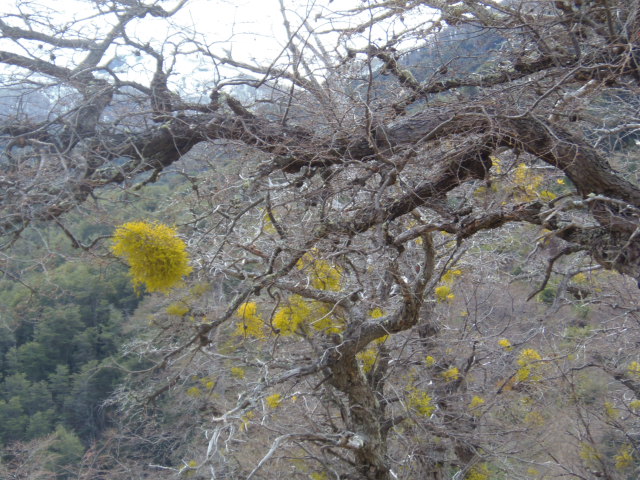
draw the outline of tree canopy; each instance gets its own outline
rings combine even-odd
[[[0,18],[1,107],[0,116],[0,237],[5,252],[45,222],[57,225],[74,247],[97,255],[109,251],[99,234],[84,239],[67,221],[90,202],[97,208],[119,188],[137,192],[174,171],[185,183],[165,200],[193,263],[188,267],[180,245],[180,274],[193,271],[185,287],[149,300],[152,312],[145,341],[127,347],[128,353],[143,356],[153,365],[132,376],[112,402],[131,415],[128,428],[141,433],[149,406],[174,398],[169,411],[184,435],[199,437],[180,465],[165,465],[179,439],[164,435],[160,424],[147,448],[150,463],[163,463],[166,474],[222,478],[270,478],[269,469],[290,470],[291,478],[457,478],[630,478],[637,474],[640,379],[637,345],[640,318],[634,302],[640,277],[639,190],[636,175],[640,121],[640,3],[636,0],[448,1],[287,2],[280,0],[280,48],[265,59],[237,55],[241,34],[223,41],[184,23],[186,11],[197,17],[203,5],[183,0],[95,0],[80,2],[82,14],[72,15],[23,0]],[[559,437],[572,446],[563,455],[555,454]],[[20,278],[7,253],[5,275]],[[203,412],[196,422],[184,409]]]

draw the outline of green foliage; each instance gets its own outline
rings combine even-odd
[[[31,341],[10,350],[6,356],[6,362],[7,366],[6,371],[10,373],[17,372],[25,372],[30,379],[41,379],[46,377],[51,367],[56,365],[50,362],[45,352],[45,346],[38,342]]]
[[[69,394],[72,379],[70,373],[69,367],[66,365],[57,365],[55,371],[49,375],[48,380],[49,389],[52,395],[53,400],[58,410],[62,409],[65,397]]]
[[[88,439],[92,438],[106,426],[106,419],[101,404],[114,389],[122,378],[122,372],[118,369],[110,368],[108,364],[101,363],[97,360],[93,360],[82,366],[81,371],[72,375],[70,389],[64,397],[62,414],[66,425],[72,428],[81,438]]]
[[[538,300],[546,304],[552,304],[557,296],[557,287],[551,285],[547,285],[537,296]]]
[[[51,430],[55,419],[54,404],[46,382],[32,382],[27,379],[25,373],[21,372],[7,377],[0,384],[0,425],[4,428],[0,429],[0,443],[6,443],[18,440],[29,439],[48,434]]]
[[[37,325],[33,341],[42,346],[43,352],[49,361],[49,364],[44,372],[40,372],[40,379],[44,379],[50,373],[51,373],[57,364],[67,364],[73,366],[73,351],[69,347],[70,339],[73,339],[77,332],[82,331],[85,326],[82,320],[79,307],[73,306],[66,306],[65,310],[59,309],[45,308],[40,321]]]
[[[22,439],[28,422],[28,416],[24,414],[24,410],[19,397],[15,396],[7,401],[0,399],[0,424],[2,427],[0,430],[0,442],[4,444]]]
[[[123,327],[127,315],[134,311],[141,300],[132,287],[125,266],[98,258],[77,259],[78,251],[71,248],[68,238],[56,227],[35,224],[25,232],[23,240],[6,252],[13,261],[2,268],[14,278],[19,278],[23,283],[0,278],[0,445],[10,449],[10,443],[41,439],[45,443],[58,426],[54,448],[56,461],[49,468],[55,468],[59,478],[66,478],[84,450],[81,442],[93,442],[108,425],[108,411],[101,406],[121,379],[121,373],[104,360],[116,355],[125,338]],[[166,198],[169,186],[150,188],[132,198],[128,206],[109,212],[109,222],[141,214],[138,209],[155,208]],[[66,216],[65,224],[80,242],[88,245],[99,236],[107,235],[114,229],[110,225],[95,222],[98,217],[81,217],[74,213]],[[122,360],[123,365],[146,368],[144,362]],[[41,259],[43,251],[63,253]],[[109,202],[114,192],[107,192],[103,199]]]
[[[105,425],[105,418],[99,406],[111,392],[120,378],[120,373],[113,369],[105,370],[101,361],[115,354],[123,340],[122,326],[125,312],[134,309],[139,300],[132,290],[124,271],[107,266],[66,263],[50,270],[46,276],[33,272],[27,280],[32,285],[45,285],[49,288],[39,288],[39,296],[15,285],[0,292],[0,303],[3,307],[4,330],[9,334],[0,339],[0,443],[29,440],[49,435],[58,423],[62,423],[84,439],[94,438]]]
[[[52,408],[44,411],[39,411],[29,418],[29,421],[24,434],[25,440],[30,440],[46,436],[47,434],[51,432],[57,418],[56,412]]]
[[[572,306],[574,312],[577,317],[582,319],[585,320],[587,319],[591,311],[591,309],[588,304],[577,304]]]
[[[73,470],[73,466],[77,464],[82,457],[85,450],[78,436],[73,433],[62,426],[57,426],[55,433],[55,438],[52,444],[49,448],[49,451],[54,454],[54,458],[47,467],[56,474],[56,479],[65,479],[74,477]]]
[[[568,326],[565,330],[563,335],[566,340],[573,343],[579,342],[584,340],[588,338],[592,334],[593,328],[589,324],[584,326]]]
[[[575,394],[578,400],[586,405],[594,405],[607,392],[608,386],[606,379],[596,375],[583,373],[576,376],[575,383]]]

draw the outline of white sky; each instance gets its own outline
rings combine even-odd
[[[148,16],[144,19],[131,22],[126,28],[127,34],[143,43],[148,42],[156,48],[163,46],[163,54],[167,55],[173,46],[192,32],[197,32],[197,39],[204,42],[217,54],[224,55],[228,52],[235,58],[248,63],[255,59],[264,64],[270,64],[282,50],[287,39],[284,29],[278,0],[189,0],[186,6],[169,21]],[[79,25],[79,36],[92,37],[99,31],[105,32],[110,26],[103,16],[97,21],[90,16],[95,10],[95,2],[108,4],[110,0],[12,0],[0,0],[0,15],[16,14],[30,10],[49,18],[57,25],[73,20],[84,19]],[[293,31],[299,26],[303,17],[307,17],[310,25],[321,30],[331,30],[330,26],[336,26],[336,22],[329,24],[326,18],[330,10],[336,8],[344,9],[363,4],[367,0],[284,0],[289,12],[289,20]],[[174,75],[171,79],[177,87],[204,91],[210,87],[200,85],[207,80],[209,84],[213,79],[210,65],[204,69],[196,54],[189,54],[174,70],[181,75]],[[109,51],[108,56],[127,56],[128,67],[119,68],[118,74],[123,78],[146,84],[155,69],[155,61],[144,55],[136,59],[131,48],[119,46]],[[40,42],[23,42],[22,46],[0,38],[0,48],[25,55],[35,55],[47,60],[53,49],[47,45],[38,50]],[[57,65],[75,66],[83,56],[69,52],[55,51]],[[159,4],[167,10],[171,9],[179,0],[166,0]],[[387,25],[379,28],[375,35],[386,36],[385,28],[391,28]],[[223,76],[233,76],[232,69],[222,71]],[[331,35],[326,39],[336,43],[338,35]],[[25,28],[14,18],[10,23]],[[182,46],[183,51],[192,47]],[[329,51],[336,45],[329,45]]]
[[[189,0],[186,6],[168,21],[150,16],[130,22],[126,29],[128,34],[144,43],[148,41],[155,46],[162,45],[168,38],[176,41],[189,31],[197,32],[212,48],[217,53],[231,52],[234,57],[248,61],[252,58],[269,61],[281,51],[285,38],[278,0]],[[78,35],[92,37],[99,30],[105,31],[109,26],[103,17],[96,22],[90,16],[95,12],[93,0],[0,0],[0,16],[17,15],[34,11],[59,25],[76,20],[82,20]],[[33,54],[47,60],[54,48],[45,44],[43,50],[37,51],[42,42],[23,42],[21,47],[11,41],[0,39],[0,48],[27,56]],[[72,57],[69,52],[55,51],[57,65],[74,65],[81,57]],[[302,12],[309,8],[304,0],[286,2]],[[112,55],[131,55],[132,48],[120,48],[110,51]],[[160,3],[167,10],[176,4],[177,0]],[[26,28],[18,20],[9,18],[7,23]],[[325,3],[329,0],[309,0],[315,4]],[[294,26],[298,23],[292,14],[291,22]],[[143,72],[132,72],[137,77]]]

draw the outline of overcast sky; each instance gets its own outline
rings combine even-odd
[[[142,41],[149,41],[157,46],[162,44],[168,38],[177,39],[180,32],[185,33],[190,30],[197,32],[219,53],[229,51],[236,57],[246,59],[254,58],[269,60],[279,53],[286,39],[282,27],[282,19],[278,0],[189,0],[186,6],[169,21],[148,16],[142,20],[131,22],[127,27],[128,34]],[[109,26],[104,17],[96,22],[90,18],[95,11],[93,6],[94,0],[0,0],[0,14],[4,16],[35,12],[51,19],[52,23],[60,25],[75,20],[81,20],[80,36],[96,36],[96,30],[105,31]],[[309,4],[304,0],[286,1],[286,3],[303,16],[315,4],[327,4],[328,0],[310,0]],[[29,49],[22,48],[9,41],[0,39],[0,48],[23,54],[34,53]],[[64,58],[65,52],[56,52],[58,64],[64,64],[66,59],[70,66],[75,62],[70,58]],[[42,52],[34,51],[45,58],[50,55],[52,48],[46,44]],[[170,9],[178,0],[169,0],[160,4],[166,9]],[[8,23],[25,28],[24,24],[9,16]],[[294,13],[290,19],[295,29],[298,23]],[[117,54],[124,53],[127,49],[118,48]],[[352,0],[341,0],[346,3]]]
[[[287,40],[282,23],[282,18],[279,0],[189,0],[186,6],[169,21],[148,16],[141,20],[132,21],[127,27],[127,33],[141,43],[148,42],[169,58],[173,45],[196,31],[198,36],[194,37],[220,55],[232,54],[234,58],[250,63],[254,59],[268,66],[281,52]],[[59,25],[74,21],[78,36],[94,38],[107,31],[110,26],[105,17],[93,17],[96,1],[101,1],[108,6],[109,0],[1,0],[1,15],[35,12]],[[326,31],[337,26],[347,26],[342,20],[329,19],[331,10],[335,8],[347,8],[368,3],[361,0],[285,0],[292,29],[296,29],[305,17],[311,27]],[[128,65],[122,65],[117,72],[122,78],[147,83],[155,69],[155,61],[144,54],[136,58],[131,47],[118,46],[109,51],[107,56],[126,58]],[[57,64],[73,68],[87,54],[56,50],[49,45],[38,45],[39,42],[22,42],[21,46],[0,38],[0,48],[25,55],[34,55],[46,60],[55,52]],[[211,63],[206,67],[199,68],[199,56],[190,52],[174,70],[171,80],[175,86],[192,90],[206,78],[212,79]],[[385,36],[398,26],[387,25],[377,26],[373,37]],[[179,0],[166,0],[160,4],[169,11]],[[8,17],[6,22],[25,28],[17,18]],[[215,72],[225,76],[234,74],[230,69]],[[325,36],[329,43],[336,41],[337,35]],[[366,12],[359,20],[368,20]],[[199,87],[204,92],[209,86]],[[189,45],[180,48],[188,51]],[[328,44],[329,51],[335,45]]]

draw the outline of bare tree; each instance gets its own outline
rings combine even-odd
[[[205,444],[196,462],[177,469],[233,478],[256,478],[272,464],[282,467],[291,458],[303,458],[323,478],[490,478],[489,458],[512,478],[529,478],[521,466],[550,454],[539,410],[515,411],[505,392],[533,397],[561,381],[572,390],[571,372],[592,367],[619,381],[621,390],[637,392],[630,356],[563,364],[562,355],[539,325],[500,323],[537,313],[523,301],[537,296],[561,308],[564,293],[588,294],[573,277],[602,268],[640,279],[638,224],[640,190],[633,179],[617,172],[608,160],[626,149],[637,153],[640,26],[638,0],[470,2],[430,1],[368,1],[341,10],[330,2],[291,9],[280,1],[284,39],[280,53],[265,63],[235,57],[229,48],[177,24],[164,42],[146,40],[137,27],[150,19],[172,23],[189,5],[187,1],[86,1],[87,17],[70,20],[26,0],[0,19],[4,90],[17,101],[3,113],[0,232],[9,245],[33,222],[56,221],[76,246],[85,248],[64,225],[64,215],[105,187],[148,183],[198,145],[206,142],[248,158],[236,175],[216,183],[216,165],[203,159],[188,176],[195,194],[183,226],[197,269],[193,277],[210,285],[175,298],[187,308],[156,316],[165,338],[154,350],[156,377],[170,380],[144,395],[147,400],[188,389],[207,414]],[[514,292],[490,290],[511,266],[517,239],[531,247],[528,262],[518,268],[538,283],[521,295],[520,306],[495,314],[491,302]],[[575,457],[589,460],[582,473],[561,458],[551,464],[576,478],[617,478],[600,453],[587,450],[597,436],[585,419],[577,434]],[[204,101],[191,98],[178,88],[184,58],[196,59],[211,72]],[[149,66],[144,79],[118,71],[114,61],[124,57]],[[270,444],[259,456],[235,443],[251,437],[252,422],[262,426],[259,445]],[[19,107],[39,92],[50,102],[43,112]],[[238,395],[239,401],[213,401],[214,387]],[[563,279],[549,299],[550,278],[562,268]],[[497,243],[502,242],[502,255],[481,261]],[[629,456],[637,455],[638,440],[628,433]],[[136,397],[130,392],[120,398],[133,411]],[[239,85],[256,90],[252,97],[241,97]],[[291,477],[308,478],[309,470],[299,469]],[[521,341],[506,338],[516,330]]]

